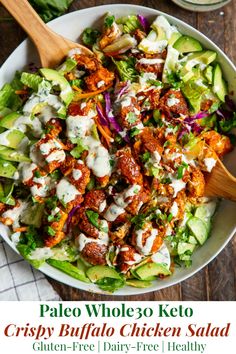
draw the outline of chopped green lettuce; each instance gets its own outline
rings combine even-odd
[[[135,58],[131,57],[129,59],[117,61],[113,60],[114,64],[115,64],[119,74],[122,81],[128,81],[128,80],[132,82],[136,81],[138,77],[138,73],[135,68]]]
[[[43,78],[36,74],[26,73],[28,72],[23,72],[21,75],[21,82],[25,85],[31,88],[35,91],[37,92],[39,87],[39,86],[43,80]]]
[[[118,19],[116,20],[117,24],[122,24],[123,26],[123,32],[125,33],[129,33],[133,32],[137,29],[139,28],[140,30],[141,26],[140,23],[136,15],[128,15],[130,16],[125,16]]]
[[[101,33],[98,30],[90,28],[87,28],[83,31],[82,36],[82,40],[85,45],[90,46],[91,46],[96,43],[97,40]]]

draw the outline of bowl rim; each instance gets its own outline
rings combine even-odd
[[[216,252],[203,263],[195,269],[186,274],[182,275],[180,279],[173,280],[171,283],[166,284],[164,280],[161,281],[161,288],[159,285],[156,289],[152,287],[143,289],[130,287],[128,292],[123,291],[126,287],[113,294],[105,292],[99,289],[89,289],[90,284],[84,283],[73,278],[52,267],[47,264],[42,266],[39,270],[51,278],[64,284],[75,288],[79,290],[86,291],[100,295],[108,295],[113,297],[126,296],[136,296],[158,291],[168,287],[170,287],[180,283],[191,277],[202,269],[214,259],[222,251],[232,238],[236,231],[236,224],[233,229]],[[109,7],[110,11],[117,9],[117,8],[127,10],[127,8],[132,9],[137,13],[141,13],[145,10],[150,10],[150,16],[164,15],[170,22],[174,22],[183,27],[189,30],[194,34],[199,36],[219,54],[221,55],[235,73],[236,75],[236,68],[232,61],[227,56],[214,42],[205,35],[190,25],[179,19],[178,18],[161,11],[145,6],[129,4],[108,4],[104,5],[90,7],[73,11],[53,20],[48,23],[49,27],[53,28],[55,24],[68,19],[73,16],[83,16],[83,14],[100,9],[104,9],[104,15]],[[30,42],[28,36],[20,45],[15,48],[2,65],[0,69],[0,74],[4,71],[8,64],[8,60],[15,56],[15,51],[19,49]],[[19,253],[9,237],[0,235],[5,242],[15,251],[19,254]]]

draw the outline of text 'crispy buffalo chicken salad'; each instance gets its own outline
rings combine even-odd
[[[172,275],[177,266],[191,266],[191,254],[208,239],[217,202],[204,197],[205,180],[216,164],[216,160],[232,150],[233,135],[229,132],[236,126],[235,106],[231,99],[214,51],[204,49],[196,39],[182,34],[162,16],[158,16],[151,25],[141,14],[118,18],[110,14],[105,14],[102,29],[86,28],[82,34],[83,43],[95,53],[87,57],[77,49],[70,51],[65,62],[55,69],[44,68],[40,69],[31,64],[26,72],[17,72],[12,84],[5,84],[0,93],[0,213],[1,229],[8,227],[11,239],[23,257],[36,267],[40,267],[44,262],[83,282],[94,283],[104,291],[113,292],[126,285],[145,289],[165,277]]]

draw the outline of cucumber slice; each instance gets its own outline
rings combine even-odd
[[[8,148],[4,146],[0,145],[0,158],[4,160],[10,161],[21,162],[30,162],[31,160],[30,158],[26,156],[22,153],[13,149]]]
[[[161,274],[166,276],[171,274],[171,273],[166,267],[161,264],[153,263],[148,263],[138,268],[136,271],[137,274],[141,280],[145,280],[152,276],[157,276]]]
[[[173,47],[181,53],[186,53],[202,51],[202,46],[199,41],[198,41],[192,37],[185,35],[183,35],[175,42]]]
[[[190,251],[192,254],[195,247],[195,245],[190,243],[182,242],[180,242],[178,243],[177,252],[180,256],[181,255],[185,254],[187,251]]]
[[[9,178],[13,178],[14,175],[16,171],[16,168],[13,164],[9,162],[4,160],[0,160],[0,176],[3,177]]]
[[[188,220],[187,224],[189,228],[200,244],[203,245],[205,242],[207,238],[209,233],[208,228],[205,222],[200,219],[199,218],[195,216]]]
[[[194,215],[195,216],[202,220],[206,222],[206,221],[214,215],[216,207],[216,202],[212,201],[212,202],[207,203],[200,206],[196,208]]]
[[[188,239],[188,243],[195,245],[199,244],[198,243],[195,237],[191,235],[190,235]]]
[[[138,288],[146,288],[151,286],[152,285],[150,281],[146,281],[135,279],[130,279],[126,281],[126,283],[129,287],[130,286]]]
[[[94,266],[88,269],[86,273],[91,282],[96,282],[101,279],[106,278],[121,279],[121,278],[118,272],[114,269],[107,266],[99,265],[95,266]]]
[[[222,102],[225,102],[225,96],[226,96],[228,92],[227,85],[224,79],[223,78],[223,74],[221,68],[219,64],[216,64],[216,65],[213,72],[213,91]]]
[[[0,122],[0,126],[4,128],[9,129],[13,127],[15,122],[20,116],[20,114],[16,112],[13,112],[9,114],[2,118]]]

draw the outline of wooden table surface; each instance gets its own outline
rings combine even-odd
[[[65,285],[53,280],[50,281],[63,300],[91,300],[95,301],[108,300],[152,301],[161,300],[205,300],[228,301],[236,300],[235,278],[236,264],[236,238],[234,238],[215,260],[195,275],[182,283],[159,291],[137,296],[105,296],[81,291]],[[188,23],[202,32],[215,42],[223,50],[236,65],[236,0],[232,0],[229,5],[221,9],[211,12],[199,14],[183,10],[174,4],[169,0],[160,0],[140,1],[138,0],[118,1],[76,0],[71,6],[70,11],[81,9],[92,6],[115,3],[128,3],[154,8],[175,16]],[[8,13],[0,6],[0,43],[1,47],[0,56],[0,65],[6,60],[9,55],[20,43],[25,38],[25,34],[15,22],[10,18]]]

